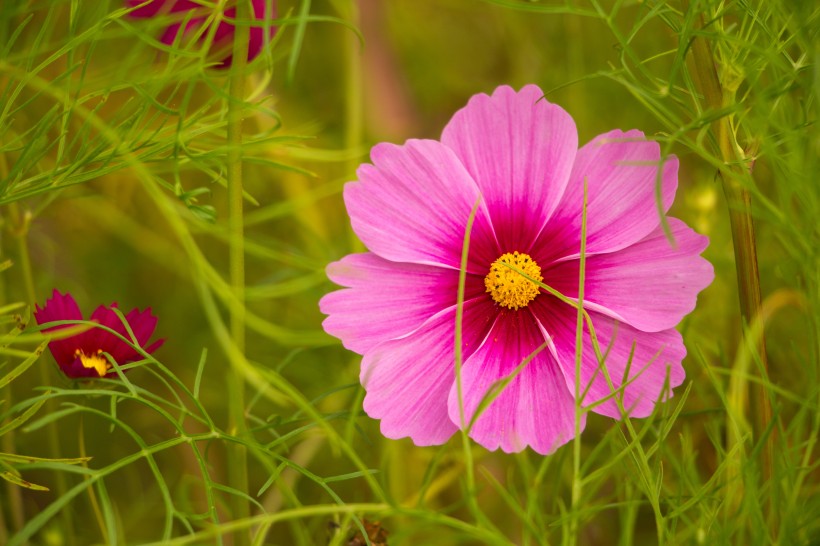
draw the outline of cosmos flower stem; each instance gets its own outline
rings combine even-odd
[[[465,417],[462,376],[463,356],[463,323],[466,280],[471,233],[478,209],[481,201],[479,196],[473,206],[465,228],[459,273],[456,314],[455,321],[455,346],[454,350],[455,370],[455,378],[459,407],[459,427],[461,432],[468,493],[467,498],[472,512],[477,521],[485,520],[476,499],[474,468],[468,427],[464,427]]]
[[[362,56],[361,43],[356,35],[352,33],[344,33],[345,73],[345,127],[344,140],[346,149],[351,150],[359,149],[363,140],[363,123],[364,113],[362,79]],[[342,16],[356,27],[360,26],[357,2],[339,3],[339,9],[345,12]],[[365,248],[350,228],[348,232],[349,240],[352,249],[358,252]],[[347,170],[351,173],[355,171],[358,165],[358,157],[351,156],[348,162]],[[310,2],[302,3],[309,8]]]
[[[588,188],[585,177],[581,230],[577,301],[568,298],[553,288],[529,278],[525,273],[520,273],[563,302],[574,307],[577,311],[576,332],[575,376],[580,379],[583,351],[583,329],[586,322],[592,342],[592,348],[600,365],[599,369],[606,380],[621,413],[630,437],[634,460],[641,470],[640,475],[643,482],[643,488],[654,511],[658,544],[664,543],[665,525],[657,496],[650,493],[659,490],[650,478],[653,476],[648,457],[640,443],[640,437],[632,424],[617,388],[605,365],[606,355],[602,352],[596,337],[590,315],[584,308],[584,294],[586,266]],[[584,387],[579,379],[575,384],[575,435],[573,441],[573,481],[571,493],[572,505],[569,536],[572,544],[576,544],[580,529],[580,510],[582,505],[583,487],[584,481],[581,468],[582,455],[581,450],[580,425],[583,413],[588,410],[582,405],[590,384]],[[628,383],[630,359],[625,374],[625,380],[620,390],[624,389]]]
[[[245,351],[245,278],[242,155],[241,151],[245,85],[245,71],[249,39],[249,26],[236,24],[233,46],[233,63],[230,69],[230,76],[227,121],[228,154],[227,161],[228,222],[229,240],[229,276],[235,302],[229,307],[231,341],[241,353]],[[229,430],[240,436],[246,434],[244,381],[239,371],[232,365],[228,371],[227,383],[229,391]],[[248,487],[247,454],[244,445],[238,443],[228,447],[228,479],[230,486],[239,491],[246,491]],[[231,498],[233,520],[247,519],[250,515],[249,501],[234,494]],[[248,1],[238,1],[236,7],[236,21],[247,21],[250,17],[250,7]],[[237,533],[234,539],[238,546],[249,545],[249,534]]]
[[[232,66],[230,77],[227,135],[228,140],[227,181],[229,207],[228,216],[228,226],[230,238],[230,282],[238,305],[231,306],[231,331],[234,341],[240,349],[244,351],[244,294],[245,274],[244,251],[244,216],[242,158],[242,141],[245,80],[244,70],[246,62],[245,57],[240,54],[247,47],[248,27],[238,24],[234,44],[235,61]],[[248,11],[246,2],[239,2],[237,6],[237,18],[241,19],[247,16]]]
[[[716,119],[712,124],[712,132],[724,165],[719,171],[727,201],[734,249],[741,316],[744,325],[743,336],[755,346],[762,376],[766,381],[768,374],[765,338],[762,331],[758,339],[750,339],[747,327],[754,323],[761,314],[762,304],[756,248],[755,230],[751,208],[751,194],[749,189],[753,184],[751,172],[747,161],[736,140],[733,115],[727,114]],[[719,60],[714,54],[710,42],[702,38],[696,38],[691,44],[691,58],[697,82],[709,108],[716,112],[731,107],[735,100],[735,82],[725,85],[721,83],[717,70]],[[769,432],[771,419],[771,408],[766,387],[762,386],[757,393],[757,411],[754,417],[756,439],[768,435],[765,448],[761,451],[764,481],[768,481],[772,475],[774,434]],[[744,408],[748,406],[748,382],[744,382],[729,392],[729,403]],[[732,444],[741,440],[730,435],[728,451],[734,451]],[[702,13],[697,24],[704,27],[704,18]],[[689,0],[684,0],[684,8],[689,8]],[[714,24],[721,24],[719,19]]]
[[[5,543],[3,536],[9,532],[9,530],[13,533],[22,529],[25,523],[25,513],[23,505],[22,493],[21,488],[14,484],[5,481],[4,486],[6,490],[5,493],[7,495],[10,520],[8,525],[3,518],[3,511],[0,511],[0,539]],[[12,454],[16,453],[15,444],[15,430],[10,430],[3,435],[0,439],[0,451],[8,454]],[[12,389],[8,387],[4,389],[4,395],[5,401],[9,406],[13,405],[13,400],[10,400]]]
[[[110,544],[109,537],[102,512],[93,485],[89,485],[88,490],[89,498],[96,521],[100,529],[104,544]],[[84,414],[80,412],[78,431],[78,439],[80,458],[87,458],[84,434]],[[82,466],[87,469],[88,465],[87,460],[82,462]],[[83,480],[88,481],[89,476],[85,475]]]
[[[18,202],[14,202],[9,205],[9,211],[12,233],[15,240],[22,282],[25,291],[26,301],[30,306],[34,305],[36,298],[32,273],[28,240],[28,235],[31,218],[29,211],[21,212]],[[46,427],[49,453],[52,458],[59,458],[61,452],[59,434],[56,422],[51,422]],[[68,488],[65,473],[59,472],[55,474],[55,494],[59,497],[63,495]],[[73,522],[69,514],[65,513],[61,515],[62,523],[70,536],[68,545],[74,544]],[[48,367],[44,365],[39,366],[40,384],[45,385],[51,384]],[[45,405],[45,411],[50,413],[56,410],[56,405],[53,400],[48,400]],[[11,496],[12,503],[20,499],[19,491],[15,489]],[[17,516],[18,512],[14,506],[12,512]],[[13,442],[13,437],[9,435],[9,440]],[[23,514],[21,505],[19,513]],[[11,406],[9,394],[9,402]]]
[[[574,542],[578,538],[580,521],[579,512],[581,504],[583,479],[581,473],[581,448],[580,425],[582,417],[583,403],[581,379],[584,323],[585,318],[583,305],[584,297],[587,236],[587,222],[588,190],[587,179],[585,176],[583,190],[583,201],[581,214],[580,258],[579,262],[575,357],[575,375],[576,379],[574,387],[575,423],[573,446],[573,481],[571,497],[572,505],[572,514],[570,534]]]
[[[30,255],[28,247],[28,230],[30,222],[30,213],[27,211],[21,213],[18,202],[14,202],[9,205],[9,212],[14,236],[16,243],[21,277],[24,286],[27,302],[30,304],[34,302],[36,298],[31,267]]]
[[[16,531],[22,528],[25,522],[22,495],[20,488],[7,482],[6,486],[9,503],[12,531]],[[19,209],[17,203],[9,204],[10,228],[17,243],[18,252],[23,247],[28,257],[27,247],[24,238],[20,236],[17,227],[19,223]],[[2,444],[0,450],[9,453],[15,453],[15,430],[11,430],[2,436]],[[8,175],[8,168],[5,154],[0,153],[0,179],[5,179]],[[4,391],[5,402],[10,408],[14,403],[12,399],[13,391],[10,384]],[[4,521],[0,512],[0,525],[3,531],[6,531]],[[9,300],[5,297],[5,284],[4,283],[4,303]],[[43,373],[41,366],[41,378]]]

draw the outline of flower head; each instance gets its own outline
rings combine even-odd
[[[49,349],[61,369],[70,378],[116,377],[116,373],[108,359],[106,353],[120,365],[139,360],[144,358],[134,347],[103,328],[95,327],[72,336],[54,340],[49,343]],[[61,294],[55,289],[51,299],[47,300],[43,308],[35,306],[35,318],[38,324],[59,321],[79,321],[84,320],[78,305],[70,294]],[[163,339],[158,340],[145,347],[156,328],[157,320],[148,307],[144,312],[134,308],[124,317],[139,346],[148,353],[152,353],[162,345]],[[127,339],[132,339],[122,320],[112,309],[118,307],[115,302],[109,307],[101,305],[92,313],[90,320],[110,329]],[[63,325],[44,329],[43,332],[53,332],[73,325]]]
[[[408,140],[404,145],[378,144],[371,152],[372,163],[360,166],[357,181],[345,185],[344,197],[353,228],[370,252],[350,255],[328,266],[328,277],[345,288],[326,295],[320,302],[326,332],[339,337],[346,347],[363,355],[360,379],[366,390],[364,411],[381,421],[381,431],[389,438],[410,437],[418,445],[442,444],[460,427],[467,428],[487,393],[525,364],[471,426],[470,437],[487,448],[518,452],[527,446],[546,455],[575,435],[575,394],[578,381],[582,406],[602,415],[621,418],[620,402],[631,417],[645,417],[685,376],[681,363],[686,351],[675,325],[695,306],[697,293],[713,281],[713,267],[699,255],[709,242],[675,218],[668,218],[675,245],[664,234],[654,193],[659,180],[663,211],[668,211],[676,193],[678,162],[674,155],[662,159],[659,146],[637,131],[610,131],[579,148],[575,124],[567,112],[545,100],[539,87],[530,84],[518,92],[504,85],[490,95],[478,94],[447,123],[440,140]],[[546,292],[540,282],[577,303],[585,184],[587,189],[584,306],[590,317],[604,362],[596,356],[588,327],[584,325],[580,377],[576,377],[576,306]],[[454,357],[458,278],[467,223],[477,202],[469,243],[462,327],[461,398],[456,383]]]
[[[165,15],[176,14],[176,21],[167,27],[161,37],[161,42],[169,46],[174,44],[180,33],[184,35],[197,30],[204,24],[209,24],[215,15],[214,10],[199,2],[191,0],[125,0],[127,7],[140,7],[130,12],[131,17],[148,18]],[[266,28],[261,23],[250,27],[247,61],[253,60],[262,51],[264,44],[271,39],[277,30],[272,26]],[[235,32],[235,25],[221,19],[214,33],[211,50],[230,50]],[[253,18],[259,21],[269,21],[275,18],[275,11],[272,7],[272,0],[251,0]],[[224,18],[230,20],[236,18],[236,8],[232,7],[224,10]],[[233,55],[229,54],[220,61],[219,68],[225,68],[231,65]],[[203,39],[208,33],[207,28],[203,35]]]

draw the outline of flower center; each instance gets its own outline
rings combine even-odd
[[[108,371],[111,367],[111,365],[108,361],[102,354],[102,349],[98,350],[96,354],[90,355],[86,355],[82,350],[78,349],[75,352],[75,357],[80,357],[82,365],[86,368],[95,369],[99,375],[101,377],[105,376]]]
[[[538,295],[540,290],[539,286],[505,264],[515,267],[532,279],[542,282],[541,269],[528,254],[516,252],[510,253],[505,253],[491,265],[490,270],[484,281],[487,292],[491,295],[492,299],[500,305],[514,310],[525,307]]]

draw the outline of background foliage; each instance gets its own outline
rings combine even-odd
[[[817,453],[820,252],[817,118],[820,11],[813,2],[796,0],[676,1],[377,0],[279,1],[278,34],[271,48],[249,66],[243,102],[244,247],[246,264],[244,352],[228,319],[243,315],[230,281],[229,251],[238,244],[228,224],[227,165],[238,144],[227,135],[231,80],[243,75],[208,68],[203,49],[161,46],[156,38],[163,22],[128,19],[119,1],[31,0],[0,3],[0,213],[3,222],[0,273],[4,335],[0,348],[0,463],[7,482],[0,493],[0,543],[346,544],[367,517],[389,530],[389,544],[817,544],[820,540]],[[712,239],[705,255],[715,265],[716,279],[681,326],[688,351],[686,384],[650,419],[621,424],[593,415],[582,438],[578,473],[570,445],[551,456],[493,453],[455,441],[438,448],[416,448],[409,440],[389,441],[362,411],[357,359],[321,330],[317,300],[333,288],[324,275],[325,264],[361,247],[348,225],[340,192],[374,142],[437,137],[447,120],[472,94],[534,82],[575,118],[582,142],[613,128],[640,128],[681,158],[680,190],[672,212]],[[167,342],[155,357],[127,374],[128,381],[68,382],[48,356],[30,313],[55,287],[73,293],[87,314],[98,304],[118,301],[123,309],[152,306]],[[763,321],[748,323],[741,318],[729,210],[740,211],[725,186],[749,193],[757,237]],[[706,44],[723,92],[716,102],[697,73],[706,64],[692,53],[694,43]],[[248,462],[247,487],[236,487],[236,449]],[[760,392],[771,401],[772,417],[761,422]],[[228,385],[238,375],[247,384],[244,401]],[[248,424],[246,431],[228,417],[239,404]],[[732,158],[721,148],[720,127],[729,130]],[[764,331],[769,365],[766,373],[758,344]]]

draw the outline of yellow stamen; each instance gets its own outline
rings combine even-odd
[[[105,357],[102,350],[98,350],[96,354],[90,355],[86,355],[82,350],[78,349],[75,352],[75,357],[80,357],[82,365],[86,368],[95,369],[98,374],[101,377],[105,376],[108,371],[112,366]]]
[[[515,267],[523,272],[532,279],[542,282],[541,269],[528,254],[516,252],[510,253],[505,253],[491,265],[490,271],[484,280],[486,292],[490,293],[492,299],[500,305],[515,310],[525,307],[539,294],[540,290],[539,286],[516,271],[503,264],[508,264]]]

